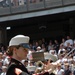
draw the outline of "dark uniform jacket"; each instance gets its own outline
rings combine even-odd
[[[25,67],[22,63],[15,59],[11,58],[11,61],[8,67],[6,75],[17,75],[15,72],[15,68],[17,68],[23,71],[20,75],[30,75],[26,68]]]
[[[15,68],[17,68],[23,71],[20,75],[31,75],[22,63],[15,59],[11,58],[10,64],[9,64],[6,75],[17,75],[15,72]],[[49,75],[49,73],[47,72],[43,74],[38,74],[41,75]]]

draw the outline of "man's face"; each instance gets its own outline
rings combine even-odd
[[[17,56],[18,58],[22,60],[22,59],[26,59],[27,58],[28,50],[28,49],[21,47],[20,46],[18,50],[16,50]]]

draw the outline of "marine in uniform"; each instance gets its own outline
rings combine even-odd
[[[11,39],[9,43],[8,50],[7,48],[6,54],[11,57],[10,63],[9,63],[6,75],[31,75],[28,71],[26,67],[21,63],[22,60],[27,58],[27,56],[29,48],[29,39],[31,39],[27,36],[22,35],[18,35],[12,38]],[[49,72],[45,72],[40,74],[38,75],[49,75]],[[49,67],[51,65],[46,65]],[[36,75],[38,74],[34,74],[32,75]],[[48,70],[50,68],[46,69]]]
[[[28,46],[29,40],[30,38],[27,36],[22,35],[18,35],[14,37],[10,40],[8,49],[6,53],[7,53],[7,55],[11,56],[11,58],[7,71],[6,75],[30,75],[30,74],[23,64],[22,65],[21,60],[25,59],[28,53],[29,44]]]

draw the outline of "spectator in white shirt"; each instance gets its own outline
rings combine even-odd
[[[58,51],[58,55],[62,54],[61,53],[66,51],[62,44],[60,44],[60,47]]]
[[[42,51],[40,46],[39,45],[36,49],[38,50],[35,52],[44,52],[43,49]]]
[[[6,75],[7,67],[6,66],[2,66],[2,71],[1,75]]]
[[[64,71],[61,67],[61,66],[60,62],[58,65],[57,63],[56,75],[64,75]]]
[[[57,59],[58,57],[55,50],[50,50],[49,53],[55,56],[56,56]]]
[[[2,61],[4,62],[3,65],[8,66],[9,63],[11,58],[9,56],[5,56],[7,57]]]
[[[68,42],[69,44],[70,42],[71,47],[73,44],[73,40],[69,37],[71,36],[67,36],[67,39],[64,44],[66,48]]]

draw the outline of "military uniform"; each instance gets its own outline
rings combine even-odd
[[[22,63],[15,59],[11,58],[11,61],[8,67],[6,75],[17,75],[15,72],[15,68],[17,68],[23,71],[20,75],[30,75],[30,74]]]
[[[20,75],[31,75],[25,67],[21,62],[19,62],[18,60],[11,58],[11,61],[8,67],[6,75],[18,75],[15,73],[15,68],[18,68],[23,71]],[[49,73],[47,72],[43,74],[41,74],[41,75],[49,75]],[[39,75],[40,75],[40,74]]]

